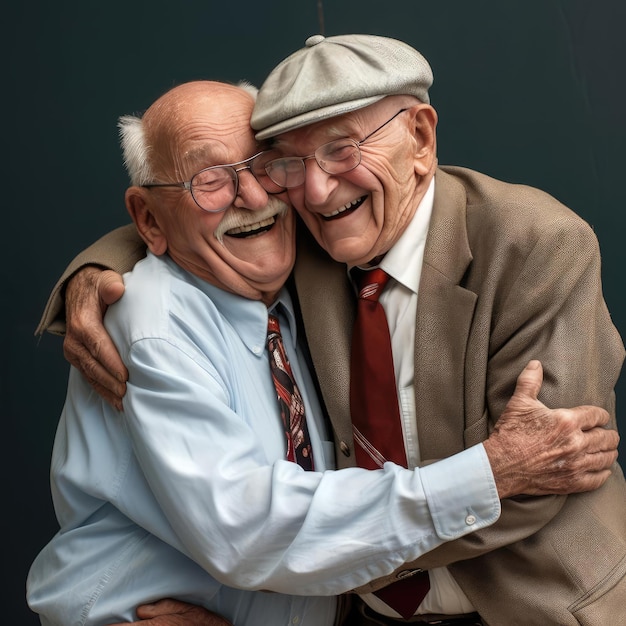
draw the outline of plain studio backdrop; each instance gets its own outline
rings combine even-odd
[[[548,191],[592,224],[601,244],[605,297],[619,331],[626,335],[626,299],[624,292],[626,212],[623,199],[626,140],[625,116],[626,4],[619,0],[445,0],[427,3],[416,0],[324,0],[289,0],[224,2],[189,0],[179,2],[127,0],[11,3],[3,12],[3,178],[5,222],[2,250],[2,366],[4,495],[2,505],[6,556],[2,559],[4,624],[26,626],[39,624],[24,602],[25,580],[30,562],[57,529],[49,489],[49,463],[55,429],[64,399],[69,366],[62,356],[62,340],[49,334],[38,340],[33,335],[49,291],[71,257],[102,234],[129,221],[122,199],[127,182],[119,150],[116,123],[119,115],[142,111],[166,89],[190,79],[249,80],[258,85],[273,66],[313,34],[369,33],[400,38],[422,51],[433,67],[435,78],[430,97],[439,114],[439,163],[467,166],[507,181],[530,184]],[[618,417],[625,434],[626,381],[624,374],[618,386]]]

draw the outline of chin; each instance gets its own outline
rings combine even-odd
[[[365,250],[354,246],[336,244],[334,245],[324,245],[324,242],[319,242],[320,244],[335,261],[348,264],[349,265],[355,265],[365,263],[373,256],[369,249]]]
[[[238,255],[239,261],[244,263],[252,268],[251,273],[268,276],[277,276],[289,271],[294,264],[295,260],[295,246],[289,246],[284,242],[279,246],[274,245],[266,247],[258,247],[253,250],[249,250],[248,253]]]

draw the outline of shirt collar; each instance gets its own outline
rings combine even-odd
[[[269,313],[277,316],[282,315],[286,319],[289,326],[291,336],[293,337],[294,345],[297,340],[297,324],[293,305],[290,293],[284,286],[279,293],[277,299],[269,308]]]
[[[281,319],[286,319],[295,344],[296,341],[296,321],[293,304],[289,293],[285,287],[281,289],[274,303],[268,308],[263,302],[246,298],[237,294],[228,292],[205,281],[192,274],[191,279],[211,300],[219,312],[232,326],[248,349],[254,354],[258,356],[264,352],[267,335],[269,311],[276,315],[282,314]]]
[[[418,291],[420,274],[415,272],[415,267],[421,267],[428,230],[434,202],[435,179],[433,177],[425,194],[408,226],[395,244],[387,253],[379,265],[387,273],[397,281],[415,293]]]
[[[382,259],[378,266],[397,281],[417,294],[421,272],[415,273],[415,267],[421,267],[428,230],[434,202],[435,177],[433,177],[413,217],[407,227],[398,240]]]

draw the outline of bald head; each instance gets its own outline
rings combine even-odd
[[[233,140],[241,130],[249,128],[249,119],[254,103],[254,97],[250,91],[233,85],[212,81],[196,81],[177,86],[166,93],[153,103],[143,116],[143,130],[148,151],[147,159],[155,176],[161,178],[165,176],[184,180],[184,172],[194,171],[208,162],[220,162],[219,154],[227,144],[230,149],[235,148]]]
[[[188,127],[196,135],[207,137],[203,129],[216,139],[227,138],[229,133],[249,129],[249,116],[258,89],[244,82],[237,86],[215,81],[195,81],[175,87],[167,92],[153,103],[142,117],[128,115],[119,117],[120,137],[124,160],[132,185],[147,184],[162,176],[170,168],[176,168],[184,157],[177,143]],[[198,123],[199,118],[203,119],[203,124]]]

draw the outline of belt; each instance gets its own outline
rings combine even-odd
[[[344,622],[344,626],[398,626],[402,624],[429,624],[433,626],[484,626],[479,614],[475,613],[459,615],[416,615],[406,620],[401,618],[397,619],[379,614],[374,611],[364,603],[357,600],[353,604],[353,608],[348,619]]]
[[[447,617],[444,619],[439,619],[431,620],[428,615],[422,616],[426,619],[414,623],[422,623],[440,626],[483,626],[483,622],[478,614],[468,614],[464,616],[454,617]]]

